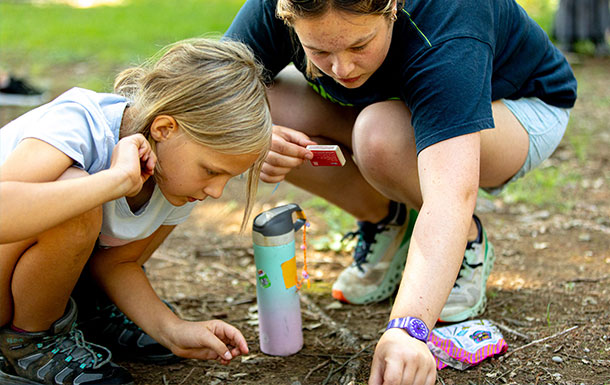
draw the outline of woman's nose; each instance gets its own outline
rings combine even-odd
[[[332,68],[333,73],[339,78],[348,78],[352,72],[355,66],[353,62],[348,54],[336,54],[333,60]]]

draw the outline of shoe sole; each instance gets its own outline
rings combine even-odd
[[[475,305],[471,308],[454,315],[442,319],[438,318],[440,322],[446,322],[450,323],[455,322],[461,322],[480,315],[485,311],[487,302],[486,289],[487,282],[495,261],[495,253],[494,246],[488,241],[485,235],[486,242],[488,262],[483,273],[484,275],[482,291],[483,295]]]
[[[417,216],[417,211],[410,209],[407,217],[408,224],[404,234],[400,239],[400,243],[397,249],[396,253],[404,254],[404,258],[393,258],[387,271],[394,271],[394,274],[386,274],[377,289],[370,293],[356,300],[349,301],[340,290],[332,290],[332,296],[339,301],[350,304],[363,305],[371,303],[380,302],[390,297],[396,290],[401,280],[406,261],[410,241]]]
[[[44,383],[36,382],[30,380],[25,378],[10,374],[5,372],[4,369],[0,369],[0,384],[5,385],[44,385]],[[129,383],[121,384],[122,385],[135,385],[134,381]]]

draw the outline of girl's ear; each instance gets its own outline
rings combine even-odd
[[[159,142],[163,141],[167,139],[178,132],[178,125],[176,121],[172,116],[166,115],[157,115],[151,125],[150,132],[151,136],[155,141]]]

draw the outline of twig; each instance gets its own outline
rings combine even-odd
[[[156,253],[151,256],[151,259],[154,259],[172,263],[175,264],[186,266],[186,265],[190,265],[193,263],[182,259],[179,259],[158,253]]]
[[[335,369],[331,369],[328,376],[322,384],[322,385],[326,385],[331,378],[335,374],[341,370],[350,362],[355,359],[363,352],[369,348],[372,345],[378,341],[374,341],[369,343],[358,352],[353,355],[345,361],[345,362]]]
[[[315,371],[320,369],[329,364],[331,361],[332,360],[328,359],[327,360],[318,365],[310,370],[306,375],[304,378],[304,381],[308,381],[307,380]]]
[[[503,320],[507,321],[507,322],[515,325],[518,326],[525,327],[530,325],[528,323],[523,321],[510,318],[506,317],[503,317]]]
[[[505,359],[509,356],[517,351],[521,350],[535,344],[540,343],[567,333],[579,327],[578,325],[577,325],[555,334],[547,337],[536,340],[533,341],[525,345],[519,347],[513,350],[508,352],[504,355],[499,358],[500,360],[504,360]]]
[[[163,375],[162,378],[164,385],[168,385],[169,384],[167,380],[165,375]]]
[[[587,282],[599,282],[608,279],[610,279],[610,275],[605,275],[605,276],[594,278],[583,277],[571,279],[564,282],[566,283],[570,283]]]
[[[190,371],[185,377],[178,385],[181,385],[185,383],[186,381],[196,368],[197,367],[193,367]]]
[[[355,382],[357,374],[361,366],[361,360],[357,359],[352,361],[347,364],[347,368],[345,372],[339,380],[339,385],[353,385]]]
[[[322,384],[325,385],[326,385],[331,378],[334,374],[334,364],[331,363],[330,369],[328,373],[326,378],[325,379]]]
[[[248,274],[235,270],[230,269],[226,266],[220,263],[212,263],[211,266],[214,269],[219,270],[224,273],[228,275],[233,276],[249,283],[253,285],[254,286],[256,286],[256,279]]]
[[[529,341],[532,339],[527,335],[519,332],[501,323],[494,320],[493,323],[499,328],[505,331],[515,335],[527,341]]]
[[[437,380],[440,381],[441,385],[446,385],[443,379],[440,374],[440,373],[437,372]]]
[[[332,329],[336,332],[346,345],[351,346],[359,346],[359,339],[354,335],[352,331],[345,327],[338,324],[320,308],[305,294],[301,293],[301,300],[309,307],[311,311],[319,315],[321,320],[324,322]]]

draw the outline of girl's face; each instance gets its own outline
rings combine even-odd
[[[203,200],[209,196],[215,199],[220,197],[226,184],[231,178],[247,171],[257,159],[260,154],[247,154],[233,155],[218,152],[193,140],[180,130],[175,123],[172,129],[165,126],[155,129],[155,122],[151,130],[151,134],[156,141],[156,152],[163,176],[157,179],[157,184],[168,201],[177,207],[198,200]],[[161,117],[157,117],[156,122]]]
[[[357,15],[335,10],[331,10],[320,17],[296,19],[293,24],[293,28],[298,36],[307,56],[320,70],[346,88],[356,88],[360,86],[381,66],[388,52],[391,41],[393,23],[386,17],[379,15]]]

